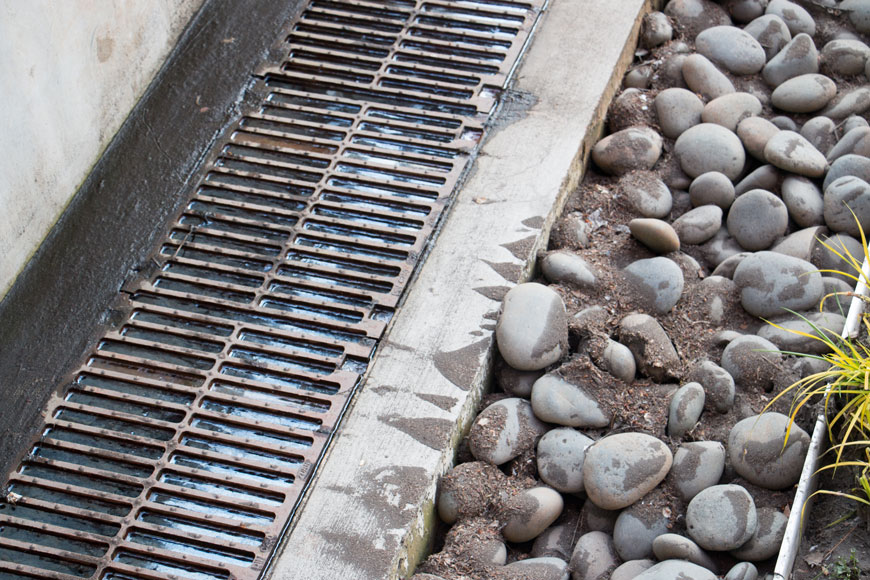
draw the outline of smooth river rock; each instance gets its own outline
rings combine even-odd
[[[816,30],[815,22],[810,14],[804,8],[797,4],[788,0],[771,0],[768,5],[766,11],[768,15],[773,14],[778,16],[783,19],[792,35],[803,33],[813,36]]]
[[[634,290],[646,304],[660,314],[664,314],[670,311],[680,298],[684,287],[684,279],[681,268],[672,260],[662,257],[655,257],[635,261],[622,270],[627,280],[632,285]]]
[[[858,31],[863,34],[870,34],[870,4],[865,0],[844,0],[838,7],[845,11],[849,19]]]
[[[738,177],[742,170],[745,162],[745,154],[740,139],[731,131],[722,126],[710,123],[703,123],[690,128],[680,135],[674,146],[674,152],[684,172],[692,178],[711,171],[717,171],[724,174],[733,181]]]
[[[837,179],[828,186],[824,193],[824,217],[826,225],[835,232],[843,232],[859,239],[861,228],[866,234],[870,229],[870,184],[860,178],[851,176],[845,176]]]
[[[687,129],[701,122],[701,114],[704,109],[704,104],[696,94],[685,89],[675,87],[663,90],[656,96],[654,103],[659,124],[664,136],[675,139]]]
[[[689,536],[701,547],[708,550],[725,551],[738,548],[747,542],[755,532],[757,525],[757,511],[752,497],[743,487],[731,484],[712,486],[702,491],[690,501],[686,513],[686,525]]]
[[[734,379],[736,386],[743,388],[760,388],[769,392],[779,372],[779,368],[782,358],[778,348],[771,342],[759,336],[753,335],[742,335],[729,342],[723,351],[720,364]]]
[[[541,480],[560,492],[567,493],[577,493],[583,491],[583,469],[586,449],[595,442],[585,435],[571,428],[561,427],[548,431],[539,441],[537,447],[537,462],[538,472]]]
[[[666,533],[656,538],[653,544],[653,550],[656,558],[661,561],[672,559],[686,560],[693,563],[715,572],[716,566],[710,557],[694,542],[688,538],[674,533]]]
[[[715,205],[724,210],[728,209],[735,199],[735,192],[734,185],[728,177],[719,172],[712,171],[700,175],[693,180],[689,188],[690,201],[693,207],[698,207],[706,205]]]
[[[674,347],[664,330],[656,319],[646,314],[638,313],[633,313],[624,317],[619,323],[619,334],[620,342],[629,348],[634,355],[640,372],[658,382],[662,382],[679,376],[680,360]]]
[[[854,39],[834,39],[824,45],[821,51],[821,64],[823,68],[835,74],[846,76],[860,75],[864,72],[866,62],[870,59],[870,47],[862,41]]]
[[[837,86],[831,79],[826,76],[818,74],[806,74],[789,79],[778,86],[771,95],[771,102],[777,108],[790,113],[809,113],[823,109],[834,97],[837,92]]]
[[[830,351],[830,347],[825,342],[811,338],[818,335],[814,327],[824,332],[836,342],[836,338],[840,335],[845,324],[845,317],[839,314],[830,312],[818,312],[817,310],[803,313],[799,317],[789,314],[770,319],[771,324],[765,325],[758,331],[757,335],[770,341],[783,351],[813,354],[823,354]]]
[[[828,161],[832,162],[843,156],[850,154],[858,154],[866,157],[870,157],[870,127],[865,127],[859,126],[844,134],[843,138],[833,147],[828,151],[827,156]]]
[[[496,335],[499,352],[508,364],[516,369],[528,371],[542,369],[559,360],[567,347],[567,314],[561,297],[551,289],[538,283],[524,283],[514,287],[505,295],[502,311],[496,327]]]
[[[703,205],[685,213],[673,222],[673,228],[681,241],[688,244],[701,244],[711,239],[721,228],[723,212],[721,207],[717,205]]]
[[[769,14],[758,17],[745,26],[744,31],[754,37],[764,49],[766,57],[768,61],[781,51],[792,38],[792,36],[784,20],[777,15],[773,14]]]
[[[787,207],[780,198],[765,190],[757,189],[745,193],[737,198],[731,206],[726,223],[729,232],[743,249],[754,251],[767,249],[780,237],[786,232],[788,225],[788,214]]]
[[[798,133],[791,131],[780,131],[769,139],[764,149],[764,156],[766,161],[778,168],[789,172],[810,177],[819,177],[823,175],[827,167],[827,158],[808,141]]]
[[[870,158],[862,155],[858,155],[849,153],[841,156],[835,159],[831,164],[822,184],[822,190],[826,189],[832,182],[841,177],[850,176],[859,178],[866,182],[870,182]]]
[[[468,438],[470,451],[476,459],[499,466],[533,448],[538,439],[550,428],[535,417],[531,404],[527,400],[519,398],[507,398],[496,402],[485,408],[477,417],[471,427]]]
[[[634,171],[620,178],[617,187],[634,209],[642,216],[648,218],[662,218],[670,214],[673,204],[673,198],[667,185],[651,171]]]
[[[775,508],[757,508],[757,525],[755,533],[746,543],[731,552],[734,557],[744,561],[759,562],[771,558],[779,553],[785,533],[788,517]]]
[[[656,11],[645,15],[643,19],[640,40],[640,44],[645,48],[653,48],[671,40],[673,33],[673,29],[667,15],[661,12]]]
[[[745,418],[732,427],[728,440],[728,456],[735,471],[750,483],[772,490],[784,489],[798,482],[810,439],[809,435],[798,425],[792,423],[786,443],[786,434],[790,421],[786,415],[774,412],[769,412]]]
[[[662,149],[662,139],[656,131],[648,127],[640,126],[635,126],[614,133],[602,139],[593,147],[592,154],[593,161],[606,173],[613,175],[622,175],[634,170],[651,170],[658,160]]]
[[[807,228],[824,224],[824,203],[822,193],[814,181],[802,176],[789,175],[783,181],[781,187],[781,196],[790,216],[799,227]]]
[[[828,108],[823,111],[822,114],[836,120],[843,119],[852,115],[860,115],[870,109],[870,87],[862,86],[841,95],[834,99]]]
[[[709,570],[703,567],[688,561],[673,559],[658,563],[633,578],[636,580],[663,580],[667,579],[692,580],[716,580],[717,576]]]
[[[704,30],[698,34],[695,40],[696,51],[703,55],[716,64],[737,75],[745,75],[754,74],[760,71],[766,63],[766,56],[764,50],[755,38],[741,29],[731,26],[715,26]]]
[[[550,282],[574,285],[584,288],[593,288],[596,283],[596,277],[592,269],[586,261],[578,255],[569,251],[559,251],[548,254],[541,261],[541,269],[544,276]]]
[[[804,123],[799,133],[810,142],[815,148],[824,154],[827,154],[837,141],[837,130],[836,125],[830,118],[823,116],[817,116]]]
[[[707,101],[735,91],[734,86],[725,74],[720,71],[709,59],[699,54],[691,54],[684,59],[682,65],[682,76],[687,86],[694,92],[699,94]]]
[[[720,125],[734,132],[741,121],[746,118],[760,115],[762,111],[762,104],[756,96],[745,92],[736,92],[721,96],[707,103],[702,112],[701,118],[704,123],[712,123]]]
[[[735,388],[733,377],[724,369],[712,361],[701,361],[690,370],[686,377],[688,381],[700,383],[704,389],[706,407],[716,412],[723,413],[730,411],[734,404]]]
[[[630,383],[634,380],[636,372],[636,362],[633,354],[628,347],[611,339],[607,339],[607,345],[603,351],[601,365],[605,370],[626,383]]]
[[[817,73],[819,68],[818,61],[818,52],[811,37],[804,32],[796,36],[775,56],[766,64],[762,71],[762,77],[771,87],[776,87],[787,80],[804,74]]]
[[[669,520],[661,511],[655,511],[647,509],[642,502],[638,502],[621,511],[616,521],[613,533],[614,545],[618,554],[623,561],[635,560],[648,558],[654,556],[653,545],[656,538],[668,532]]]
[[[598,428],[606,426],[610,423],[611,416],[604,411],[596,398],[579,385],[573,384],[557,374],[551,373],[543,376],[534,383],[531,395],[531,403],[535,416],[542,421],[571,427],[592,428]]]
[[[619,565],[613,572],[609,580],[633,580],[640,574],[654,565],[656,562],[650,559],[642,559],[640,560],[630,560]]]
[[[708,0],[672,0],[665,6],[664,13],[676,21],[679,27],[686,32],[687,37],[694,38],[700,31],[713,26],[731,24],[731,20],[727,13],[720,5]]]
[[[613,510],[624,508],[632,504],[654,488],[664,479],[671,467],[673,459],[671,452],[662,441],[652,436],[640,433],[620,433],[602,438],[587,449],[584,467],[584,485],[589,499],[596,505],[604,509]]]
[[[571,557],[570,564],[573,580],[608,580],[612,571],[616,569],[620,561],[615,549],[611,536],[603,532],[597,531],[592,531],[583,535],[578,539]]]
[[[705,489],[718,483],[724,471],[726,454],[724,445],[716,441],[686,442],[678,448],[674,455],[674,462],[669,478],[673,483],[677,492],[684,501],[688,501]]]
[[[632,236],[652,251],[658,254],[664,254],[680,250],[680,238],[674,228],[668,223],[659,219],[649,218],[637,218],[631,220],[628,225]]]
[[[537,558],[530,558],[510,563],[500,570],[500,577],[506,580],[569,580],[570,576],[569,566],[567,562],[559,558],[553,557],[541,557]]]
[[[764,154],[764,149],[770,139],[782,130],[767,119],[755,116],[756,117],[747,117],[738,123],[736,133],[746,149],[753,157],[761,161],[765,161]]]
[[[509,542],[524,542],[534,539],[555,521],[562,512],[564,505],[562,497],[557,491],[547,487],[538,487],[523,491],[507,500],[502,507],[503,521],[507,522],[501,532]]]
[[[704,408],[705,400],[705,392],[702,386],[695,381],[681,386],[672,397],[669,407],[669,417],[667,427],[668,436],[674,438],[680,438],[693,428],[698,421]]]

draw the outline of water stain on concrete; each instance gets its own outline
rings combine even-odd
[[[114,39],[108,33],[104,36],[98,36],[96,40],[97,58],[100,63],[105,63],[112,56],[114,48]]]

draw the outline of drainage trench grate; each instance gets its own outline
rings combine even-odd
[[[284,59],[257,72],[254,89],[263,102],[227,129],[205,161],[191,199],[154,254],[157,273],[124,289],[129,311],[123,323],[103,337],[63,393],[49,404],[41,437],[8,480],[6,504],[0,505],[0,579],[73,579],[130,580],[258,578],[267,563],[396,306],[427,241],[482,136],[487,121],[542,8],[543,0],[312,0],[282,42]]]

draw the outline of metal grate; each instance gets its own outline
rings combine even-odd
[[[284,40],[286,59],[257,72],[253,91],[263,96],[260,106],[230,126],[207,159],[192,197],[154,255],[158,271],[124,291],[129,313],[119,328],[106,334],[64,391],[49,404],[42,436],[8,481],[7,503],[0,505],[0,579],[71,579],[132,580],[257,578],[269,559],[394,310],[425,245],[483,133],[484,126],[542,8],[543,0],[311,0]]]

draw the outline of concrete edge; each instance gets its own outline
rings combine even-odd
[[[642,16],[652,8],[650,0],[633,0],[605,6],[594,0],[551,0],[495,124],[431,251],[384,340],[358,393],[265,577],[275,580],[353,578],[380,579],[406,578],[431,548],[436,521],[435,506],[438,479],[453,465],[456,448],[470,426],[480,399],[490,386],[495,324],[503,295],[512,286],[531,277],[537,252],[545,248],[553,222],[582,177],[592,147],[602,133],[606,111],[633,56]]]
[[[167,225],[188,199],[203,161],[216,137],[238,116],[255,69],[277,49],[289,24],[302,9],[303,0],[231,2],[207,0],[188,24],[168,58],[50,232],[0,303],[0,379],[3,401],[0,412],[0,473],[5,477],[27,451],[41,423],[40,414],[47,400],[82,362],[106,328],[122,318],[112,307],[124,282],[148,274],[148,257]]]

